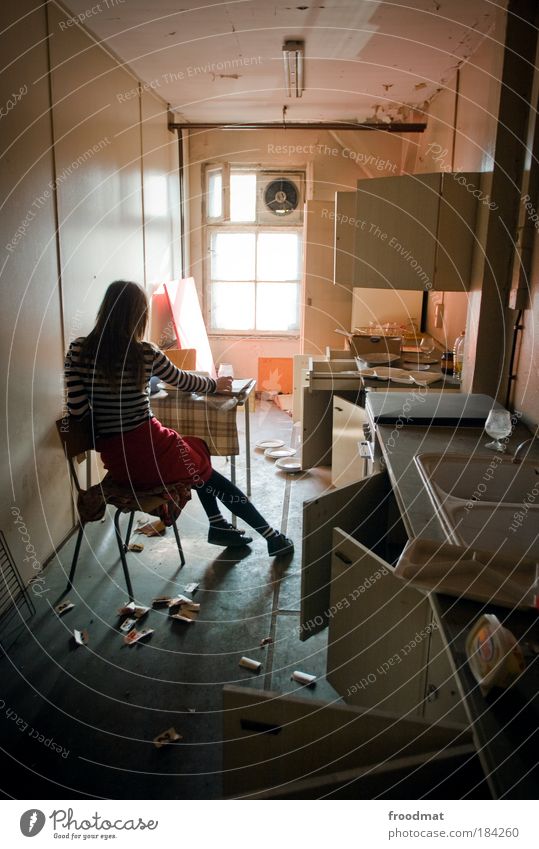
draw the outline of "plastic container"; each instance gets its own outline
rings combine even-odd
[[[485,614],[474,624],[466,640],[466,651],[469,664],[473,674],[479,684],[481,692],[484,696],[495,686],[504,689],[510,686],[522,672],[526,668],[522,652],[516,639],[510,631],[502,626],[498,618],[492,614]]]
[[[465,331],[463,330],[456,340],[453,349],[453,376],[460,381],[462,380],[462,376],[464,357]]]

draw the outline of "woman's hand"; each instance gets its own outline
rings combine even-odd
[[[230,392],[232,388],[232,377],[228,376],[225,376],[217,378],[216,383],[217,384],[216,388],[216,392]]]

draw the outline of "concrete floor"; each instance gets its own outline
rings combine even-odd
[[[302,644],[298,637],[300,586],[302,502],[329,487],[329,469],[316,469],[296,476],[279,473],[254,445],[260,439],[276,436],[293,445],[299,436],[289,417],[272,404],[261,402],[252,416],[252,500],[271,523],[295,539],[296,553],[292,558],[270,559],[261,537],[236,556],[206,543],[207,521],[195,495],[178,521],[187,563],[181,571],[172,531],[159,538],[134,537],[144,543],[144,552],[128,555],[136,600],[148,606],[154,596],[181,593],[190,581],[200,585],[193,599],[202,605],[198,621],[191,627],[170,620],[166,610],[152,609],[141,625],[156,629],[150,640],[133,647],[123,646],[116,609],[127,600],[111,519],[90,525],[81,553],[74,589],[66,596],[77,606],[59,619],[51,609],[64,588],[74,546],[73,537],[44,571],[47,593],[36,603],[37,613],[19,632],[0,662],[2,685],[0,724],[3,796],[19,798],[219,798],[221,794],[222,686],[227,683],[297,693],[305,698],[339,699],[325,679],[327,631]],[[172,725],[184,738],[180,745],[155,749],[152,738]],[[320,676],[315,689],[305,689],[290,680],[291,672],[298,668]],[[237,663],[243,654],[264,662],[260,675],[241,668]],[[71,636],[73,628],[89,630],[88,646],[75,647]],[[238,459],[238,485],[245,486],[245,456]],[[216,457],[215,468],[229,475],[227,461]],[[260,639],[271,635],[275,642],[268,648],[260,649]]]

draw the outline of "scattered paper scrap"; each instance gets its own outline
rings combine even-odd
[[[155,597],[152,601],[152,605],[156,607],[161,606],[169,606],[170,601],[172,600],[170,596],[158,596],[160,597]]]
[[[294,671],[290,679],[307,686],[313,686],[316,681],[316,676],[311,674],[306,673],[301,671]]]
[[[68,600],[67,600],[57,605],[54,609],[57,615],[61,616],[67,612],[76,605]]]
[[[133,617],[136,619],[140,619],[144,616],[149,612],[150,608],[146,606],[138,606],[133,602],[129,602],[122,607],[117,610],[119,616],[126,616]]]
[[[174,597],[168,599],[167,606],[170,608],[192,603],[192,600],[182,595]]]
[[[171,727],[154,738],[153,742],[156,748],[160,748],[164,746],[169,745],[183,739],[182,735],[178,734],[175,728]]]
[[[241,667],[257,672],[261,670],[262,664],[261,662],[248,658],[244,656],[240,659],[239,663],[240,667]]]
[[[183,622],[187,624],[194,624],[195,619],[193,616],[185,615],[182,613],[172,614],[171,618],[175,620]]]
[[[199,586],[199,584],[194,582],[185,586],[185,591],[191,593],[195,593]]]
[[[135,530],[135,533],[139,534],[143,534],[149,537],[159,536],[164,534],[166,531],[166,527],[161,520],[156,520],[156,521],[142,525]]]
[[[80,630],[74,629],[73,634],[76,645],[84,645],[88,642],[89,638],[88,632],[85,630]]]
[[[128,633],[136,624],[136,619],[134,618],[127,618],[122,624],[120,627],[120,631],[124,633]]]
[[[269,636],[268,637],[262,638],[260,641],[260,648],[264,647],[273,643],[273,638]]]
[[[142,552],[144,549],[144,545],[140,543],[132,543],[128,545],[128,550],[132,552]]]
[[[154,633],[154,629],[147,629],[140,631],[133,629],[124,637],[124,643],[127,645],[132,645],[141,640],[149,636]]]

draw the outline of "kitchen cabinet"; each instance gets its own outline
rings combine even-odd
[[[466,716],[447,654],[434,619],[428,596],[397,578],[388,563],[339,528],[334,528],[333,535],[327,674],[328,680],[347,703],[424,718],[430,722],[447,721],[466,723]]]
[[[364,426],[369,422],[364,408],[335,394],[333,398],[332,440],[332,468],[331,481],[334,486],[342,486],[356,481],[366,476],[372,469],[372,463],[368,456],[362,455],[362,448],[365,444],[365,437]]]
[[[398,289],[464,291],[470,286],[477,203],[473,193],[479,186],[479,175],[474,173],[436,173],[382,178],[358,181],[357,191],[350,193],[337,192],[335,222],[335,282],[342,286]]]
[[[315,498],[305,501],[303,507],[303,524],[300,623],[300,639],[305,640],[326,627],[330,618],[330,597],[333,537],[333,528],[338,527],[385,561],[391,564],[395,562],[407,542],[407,538],[386,470],[351,484],[335,489]]]
[[[331,793],[331,798],[456,798],[481,782],[481,773],[469,732],[458,725],[447,723],[431,725],[416,717],[341,704],[332,703],[239,686],[228,685],[223,688],[223,787],[226,798],[319,798]]]

